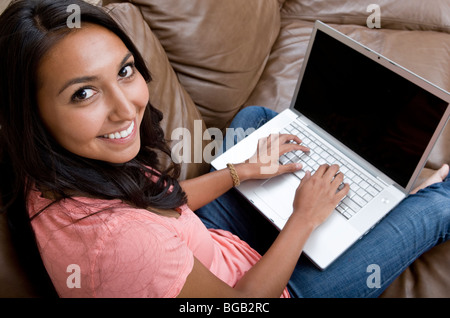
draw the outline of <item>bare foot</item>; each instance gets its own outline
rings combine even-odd
[[[441,182],[445,179],[449,172],[449,166],[448,164],[444,164],[444,165],[427,179],[421,184],[418,187],[411,191],[411,195],[426,187],[432,184],[436,183]]]

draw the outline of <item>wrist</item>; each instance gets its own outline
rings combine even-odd
[[[305,216],[305,215],[306,214],[301,211],[296,211],[294,210],[288,221],[289,221],[298,225],[305,229],[307,232],[312,233],[320,224],[321,223],[314,220]]]
[[[227,163],[227,167],[231,177],[232,181],[233,187],[235,187],[239,186],[241,181],[238,174],[236,169],[234,165],[235,164]]]
[[[248,165],[245,163],[240,163],[234,165],[235,170],[239,178],[240,182],[242,182],[251,179],[251,175],[249,173]]]

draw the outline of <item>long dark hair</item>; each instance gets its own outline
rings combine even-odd
[[[103,9],[89,4],[81,0],[19,0],[12,3],[0,17],[0,90],[0,172],[1,184],[0,189],[4,208],[7,212],[10,225],[15,237],[22,241],[22,251],[28,245],[33,237],[26,208],[26,199],[32,185],[50,192],[59,200],[69,198],[72,193],[83,194],[103,199],[119,199],[139,208],[147,208],[172,209],[186,203],[186,197],[177,180],[180,166],[173,164],[166,168],[161,166],[158,157],[161,153],[170,156],[170,150],[165,140],[160,124],[163,114],[149,103],[146,108],[141,126],[141,149],[135,159],[123,164],[115,164],[79,157],[60,146],[46,129],[39,115],[36,95],[37,69],[42,58],[51,47],[72,31],[66,24],[72,12],[66,12],[69,5],[78,5],[81,10],[81,27],[86,23],[92,23],[107,28],[119,37],[134,56],[136,68],[147,82],[151,82],[151,76],[142,57],[130,39],[120,27]],[[158,181],[153,181],[148,177],[154,175],[158,176]],[[25,232],[29,236],[28,240],[23,239]]]

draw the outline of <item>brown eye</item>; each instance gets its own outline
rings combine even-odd
[[[95,95],[95,91],[93,89],[87,88],[82,88],[77,91],[72,95],[71,100],[74,102],[80,102],[88,99]]]
[[[128,64],[121,69],[118,74],[121,78],[127,78],[131,77],[134,73],[134,65],[132,64]]]
[[[87,90],[82,90],[80,91],[75,94],[75,98],[78,99],[83,100],[81,99],[86,99],[88,96],[87,92],[85,91]]]

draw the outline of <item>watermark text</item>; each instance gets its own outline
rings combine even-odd
[[[379,5],[377,4],[371,4],[367,7],[366,11],[368,12],[372,12],[371,16],[370,14],[366,21],[367,25],[367,27],[372,29],[375,28],[381,28],[381,10]]]
[[[79,6],[80,5],[72,4],[67,7],[67,8],[66,12],[71,13],[67,19],[66,21],[67,27],[72,29],[75,28],[81,28],[81,10]]]

